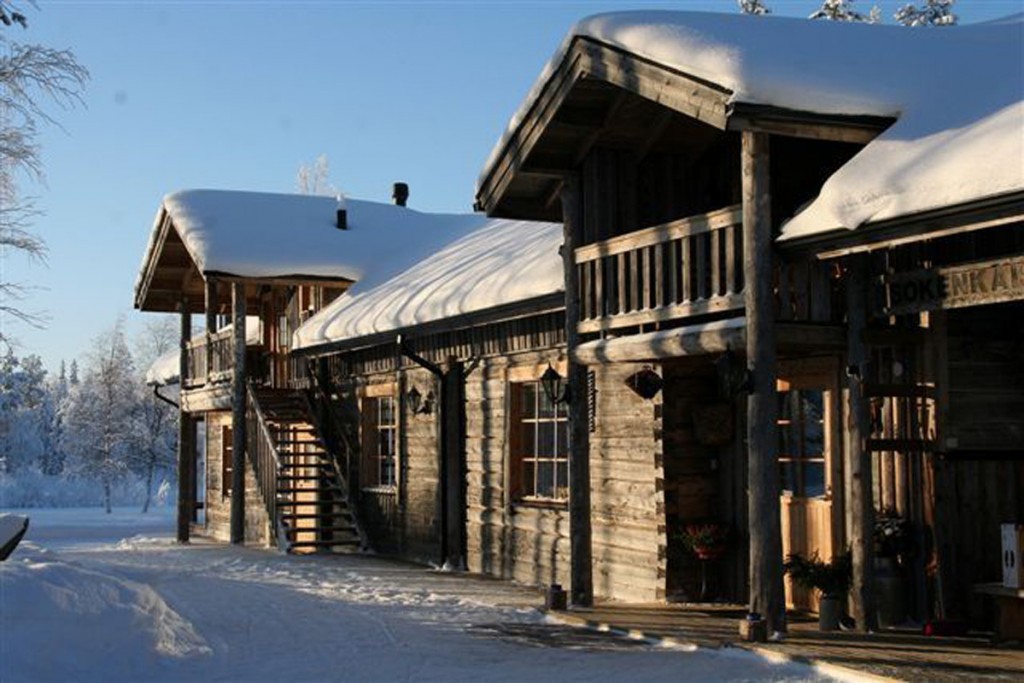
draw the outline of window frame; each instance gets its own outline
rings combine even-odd
[[[510,378],[508,385],[510,404],[508,428],[510,495],[510,503],[524,506],[565,508],[568,504],[570,483],[568,467],[569,457],[569,437],[568,406],[564,403],[551,404],[545,395],[538,372],[526,378]],[[550,467],[551,495],[541,493],[541,471]],[[545,425],[550,425],[550,448],[542,448],[541,440]]]
[[[401,406],[393,384],[383,386],[379,385],[371,385],[360,399],[361,427],[361,457],[359,477],[361,489],[391,492],[397,490],[399,478],[399,413]],[[382,411],[382,404],[388,404],[388,409]],[[388,437],[382,439],[382,434],[388,434]]]
[[[775,437],[779,439],[777,458],[781,494],[788,497],[812,500],[827,500],[831,498],[832,478],[830,462],[832,458],[830,440],[834,392],[825,386],[818,386],[812,383],[792,382],[779,379],[777,383],[776,396],[780,403]],[[813,393],[821,394],[820,432],[821,436],[821,453],[811,454],[807,452],[807,421],[802,394]],[[821,492],[813,495],[807,494],[807,466],[821,467]],[[792,401],[797,413],[788,418],[783,417],[782,400]],[[783,428],[791,431],[790,437],[795,443],[788,450],[782,447]],[[793,467],[794,486],[790,489],[786,485],[785,466]]]
[[[233,427],[229,424],[222,424],[221,427],[221,485],[222,499],[231,497],[233,489]]]

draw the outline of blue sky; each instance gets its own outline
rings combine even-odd
[[[29,263],[16,254],[2,259],[3,279],[38,287],[22,306],[50,317],[45,331],[2,320],[3,332],[19,340],[19,353],[39,353],[49,368],[82,355],[92,339],[124,313],[132,331],[157,315],[131,311],[134,280],[161,196],[178,188],[207,187],[293,192],[298,167],[325,153],[330,161],[332,182],[353,197],[389,202],[392,181],[401,180],[411,184],[410,206],[423,210],[470,211],[476,178],[490,150],[541,69],[573,23],[586,14],[639,7],[735,12],[734,0],[655,2],[426,1],[418,2],[41,2],[38,12],[28,6],[29,30],[3,29],[12,39],[71,49],[92,74],[81,109],[55,113],[64,130],[46,128],[40,136],[47,186],[24,186],[45,213],[35,225],[50,247],[46,265]],[[964,24],[1020,12],[1020,0],[960,0],[955,7]],[[805,16],[820,4],[813,0],[767,0],[777,15]],[[899,2],[879,2],[888,23]],[[873,3],[859,0],[854,7],[867,12]]]

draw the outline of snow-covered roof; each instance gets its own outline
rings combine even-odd
[[[425,215],[405,207],[352,199],[343,200],[347,215],[347,230],[336,228],[339,200],[333,197],[224,190],[194,189],[171,193],[163,199],[153,232],[157,233],[164,213],[169,216],[200,272],[256,278],[298,276],[330,278],[359,279],[367,267],[396,241],[418,240],[432,227]]]
[[[894,117],[898,120],[826,181],[819,197],[784,227],[784,239],[911,214],[1024,189],[1024,15],[969,26],[912,28],[774,17],[662,11],[638,11],[595,15],[578,22],[543,71],[490,156],[479,181],[483,182],[578,35],[600,41],[731,91],[730,102],[771,106],[810,113]]]
[[[396,244],[391,260],[377,263],[369,274],[296,331],[292,342],[295,348],[311,347],[409,327],[486,310],[500,305],[525,301],[563,291],[563,272],[559,248],[563,240],[560,224],[490,219],[477,215],[445,227],[446,240],[431,252],[424,252],[416,245]]]
[[[179,348],[172,348],[154,360],[148,369],[145,376],[146,384],[152,386],[165,386],[180,383],[179,371],[180,353]],[[262,325],[258,316],[246,316],[246,346],[255,346],[262,344]],[[192,336],[191,341],[196,342],[205,338],[205,331]],[[230,329],[234,326],[230,323],[217,331],[219,332]]]

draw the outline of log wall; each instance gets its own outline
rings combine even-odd
[[[206,442],[206,466],[205,521],[205,535],[219,541],[229,542],[230,538],[230,521],[231,499],[225,495],[222,477],[222,428],[231,426],[231,412],[225,411],[205,413]],[[245,471],[246,489],[244,531],[246,544],[266,546],[270,544],[270,521],[251,467],[247,461]]]
[[[568,512],[565,505],[544,506],[524,504],[514,500],[508,486],[509,477],[510,381],[537,380],[549,363],[558,364],[558,350],[552,349],[488,359],[466,379],[467,548],[469,570],[534,585],[569,584],[570,553]]]
[[[596,596],[636,602],[648,602],[664,599],[667,555],[661,407],[663,392],[648,400],[640,398],[627,384],[628,378],[646,366],[639,364],[625,363],[594,367],[595,422],[591,436],[591,476],[594,592]],[[660,374],[661,367],[650,366]]]

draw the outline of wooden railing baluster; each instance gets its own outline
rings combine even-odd
[[[725,209],[618,236],[579,248],[575,251],[581,290],[581,331],[587,332],[639,325],[668,319],[742,308],[738,236],[741,217],[739,206]]]

